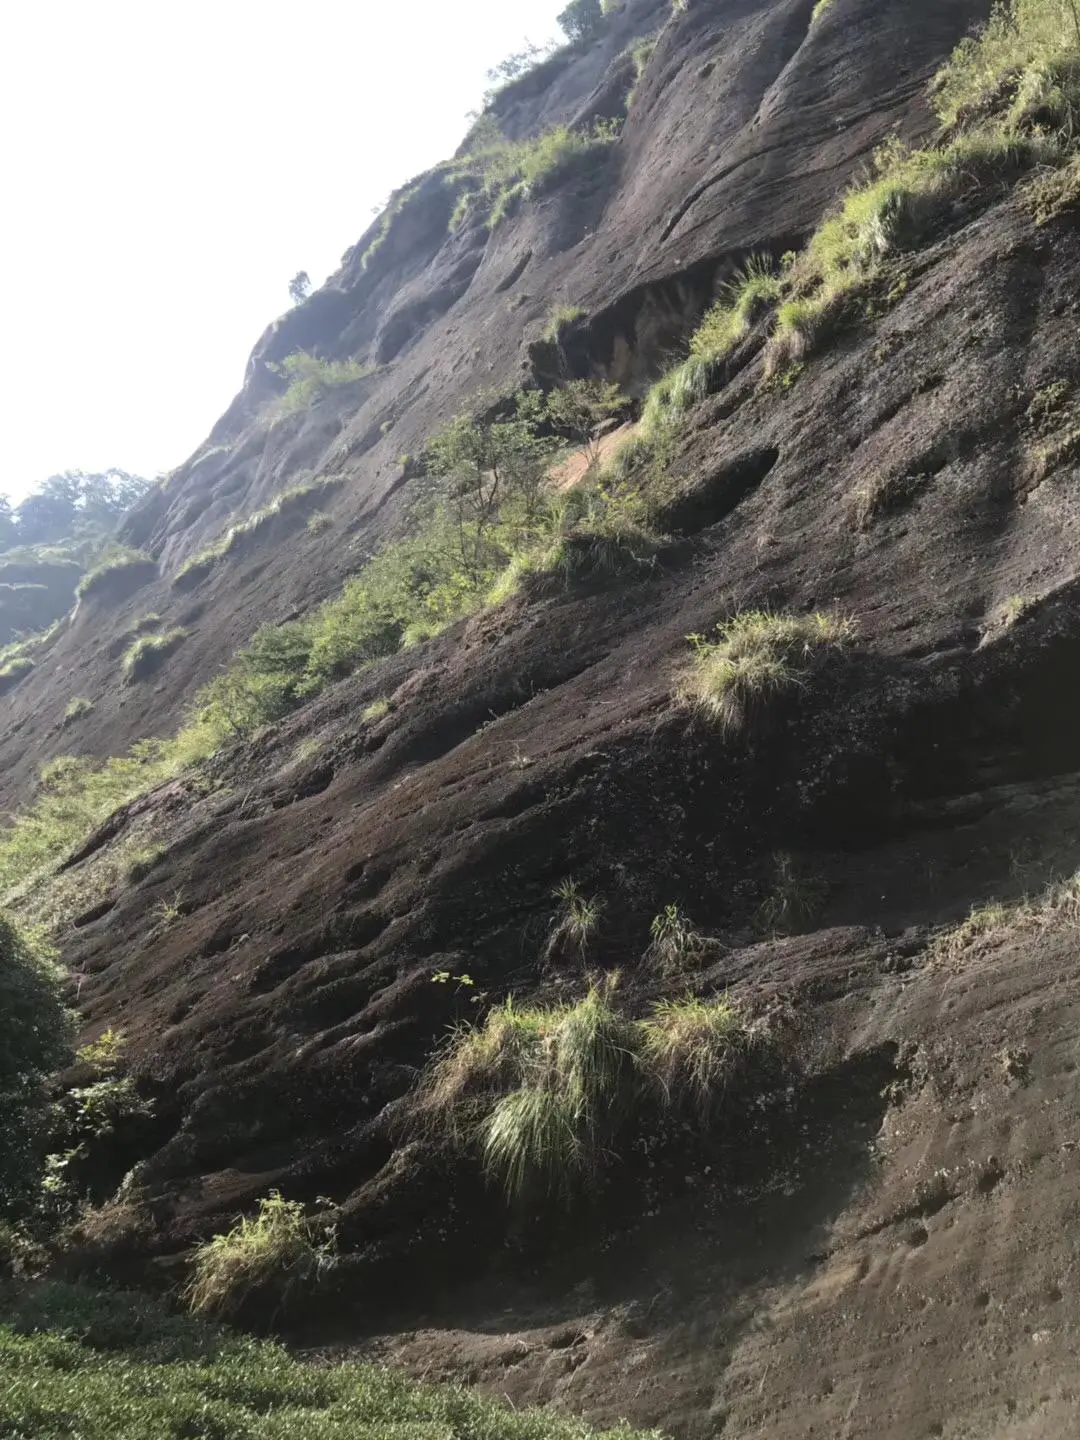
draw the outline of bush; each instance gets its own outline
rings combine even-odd
[[[216,1236],[198,1247],[194,1255],[192,1276],[185,1294],[191,1310],[198,1315],[236,1316],[255,1295],[278,1309],[286,1308],[299,1287],[312,1287],[333,1263],[334,1240],[331,1228],[306,1216],[302,1204],[286,1200],[275,1190],[259,1202],[254,1218],[241,1217],[228,1233]]]
[[[0,911],[0,1217],[10,1217],[34,1197],[40,1180],[50,1128],[46,1086],[48,1076],[70,1057],[72,1029],[62,998],[62,976],[49,955]]]
[[[570,2],[557,16],[557,22],[569,41],[576,42],[589,38],[598,31],[604,21],[604,10],[600,0],[570,0]]]
[[[518,1008],[512,998],[493,1008],[481,1025],[459,1027],[431,1067],[420,1089],[420,1109],[445,1124],[454,1143],[478,1143],[486,1172],[512,1199],[534,1191],[569,1195],[581,1182],[590,1180],[658,1097],[664,1106],[688,1106],[705,1118],[721,1098],[725,1087],[766,1034],[726,999],[663,1002],[644,1021],[634,1022],[616,1010],[617,975],[592,985],[578,1003],[550,1008]]]
[[[781,615],[760,611],[746,612],[718,626],[719,639],[711,643],[700,636],[691,637],[694,648],[693,661],[679,692],[682,701],[728,730],[740,729],[782,694],[803,683],[806,672],[825,655],[849,643],[855,634],[853,621],[818,611],[804,616]]]
[[[147,634],[135,640],[125,653],[122,664],[125,680],[130,683],[136,683],[150,677],[183,644],[191,632],[185,628],[176,627],[159,634]]]
[[[976,36],[964,39],[934,80],[935,107],[943,124],[952,125],[966,113],[976,112],[998,96],[1007,81],[1017,95],[1033,74],[1047,74],[1080,51],[1080,9],[1075,0],[998,0],[987,23]]]

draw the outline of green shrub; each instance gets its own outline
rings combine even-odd
[[[373,368],[352,360],[328,361],[303,351],[298,351],[286,357],[275,369],[288,383],[285,392],[271,404],[271,422],[276,423],[288,417],[305,412],[333,389],[365,379],[373,373]]]
[[[195,1250],[186,1298],[192,1311],[200,1315],[236,1316],[254,1296],[277,1309],[286,1308],[298,1289],[314,1287],[334,1261],[334,1235],[328,1224],[309,1218],[299,1202],[285,1200],[276,1190],[259,1202],[255,1217],[241,1217],[227,1233],[215,1236]]]
[[[175,627],[162,633],[145,635],[134,641],[125,653],[122,664],[123,673],[126,681],[136,684],[154,674],[169,657],[181,646],[191,633],[187,628]]]
[[[47,1282],[4,1288],[0,1329],[0,1434],[25,1440],[178,1440],[187,1436],[212,1440],[396,1440],[633,1440],[632,1432],[621,1426],[600,1435],[581,1422],[547,1412],[511,1409],[466,1388],[420,1384],[379,1364],[310,1362],[271,1342],[256,1341],[174,1312],[158,1301],[134,1294]]]
[[[827,654],[849,643],[855,634],[852,620],[817,611],[800,617],[752,610],[718,626],[718,640],[710,642],[699,636],[693,636],[694,658],[678,693],[683,702],[730,731],[743,728],[780,695],[804,683],[807,671]]]
[[[33,1198],[41,1177],[50,1126],[46,1080],[71,1055],[71,1024],[62,999],[62,977],[49,954],[0,910],[0,1218],[13,1215]]]
[[[124,547],[114,547],[99,562],[95,567],[83,575],[76,588],[77,598],[82,599],[107,591],[118,579],[146,583],[156,576],[157,567],[151,557],[141,551]]]

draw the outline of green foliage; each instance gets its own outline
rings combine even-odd
[[[1009,0],[995,5],[989,20],[979,33],[962,41],[937,76],[933,88],[936,109],[943,124],[951,125],[964,116],[992,105],[1001,92],[1004,80],[1019,78],[1015,92],[1018,99],[1027,87],[1038,86],[1049,80],[1080,53],[1080,8],[1075,0]]]
[[[321,503],[331,491],[345,483],[342,477],[332,476],[295,484],[282,491],[271,501],[243,521],[236,522],[212,543],[183,563],[173,578],[172,584],[179,589],[189,589],[206,577],[218,562],[240,548],[250,538],[256,535],[278,517],[304,512]],[[308,526],[314,520],[327,519],[315,512],[309,517]]]
[[[583,449],[590,468],[599,461],[600,426],[623,413],[629,403],[616,384],[594,379],[571,380],[551,391],[546,400],[546,417],[556,430]]]
[[[593,984],[579,1002],[546,1008],[518,1008],[512,997],[492,1009],[481,1024],[458,1027],[430,1067],[421,1088],[420,1107],[446,1125],[455,1144],[478,1144],[489,1179],[502,1186],[511,1199],[534,1191],[567,1194],[594,1175],[630,1130],[647,1126],[651,1107],[658,1098],[664,1106],[684,1106],[707,1118],[750,1052],[768,1039],[764,1026],[754,1024],[725,998],[660,1003],[644,1021],[631,1021],[616,1008],[617,975]]]
[[[0,1218],[13,1216],[34,1199],[40,1179],[51,1119],[46,1090],[47,1077],[71,1055],[71,1023],[62,998],[62,977],[50,954],[0,910]]]
[[[62,723],[66,726],[94,710],[94,702],[86,697],[74,697],[66,707]]]
[[[603,23],[605,13],[600,0],[570,0],[570,2],[557,16],[557,22],[570,42],[578,42],[589,38],[599,30]]]
[[[650,943],[645,958],[663,973],[674,972],[701,954],[705,944],[704,938],[693,927],[690,921],[675,904],[669,904],[652,920],[650,928]]]
[[[579,306],[569,305],[561,305],[552,308],[548,315],[543,333],[543,337],[546,341],[558,344],[562,339],[564,332],[580,319],[585,317],[587,312]]]
[[[141,551],[121,546],[116,546],[107,551],[95,567],[83,575],[76,588],[76,594],[79,599],[88,598],[107,589],[112,581],[127,571],[133,576],[144,571],[147,579],[152,578],[155,567],[151,557]]]
[[[693,996],[656,1003],[651,1016],[641,1024],[641,1052],[646,1068],[662,1089],[668,1102],[689,1105],[707,1119],[723,1096],[724,1089],[740,1065],[748,1049],[759,1040],[761,1033],[748,1023],[742,1012],[724,997],[708,1001]]]
[[[134,641],[124,654],[122,668],[125,680],[130,683],[136,683],[150,677],[183,644],[190,634],[190,630],[180,627],[175,627],[162,633],[144,635]]]
[[[212,1440],[404,1440],[634,1440],[625,1426],[600,1436],[580,1422],[545,1412],[510,1409],[462,1388],[418,1384],[380,1365],[308,1363],[275,1343],[255,1341],[170,1311],[163,1303],[142,1296],[53,1283],[4,1289],[0,1330],[0,1434],[19,1440],[175,1440],[187,1436]]]
[[[747,263],[745,269],[730,282],[720,300],[706,314],[690,342],[691,355],[700,359],[716,359],[727,355],[746,334],[760,313],[783,298],[786,282],[786,266],[778,273],[769,257],[753,256]]]
[[[151,740],[138,742],[126,756],[103,761],[89,758],[61,757],[43,769],[35,802],[16,815],[6,829],[0,830],[0,897],[79,843],[120,806],[169,777],[191,758],[199,758],[198,736],[188,738],[184,746]]]
[[[599,924],[603,911],[603,902],[601,897],[584,895],[575,881],[569,879],[559,883],[554,892],[554,896],[560,903],[559,911],[552,925],[548,945],[548,955],[569,949],[577,952],[580,957],[584,957],[591,939]]]
[[[33,670],[36,662],[30,655],[16,655],[0,664],[0,693],[10,689],[15,683]]]
[[[241,1217],[227,1233],[215,1236],[195,1250],[186,1298],[193,1312],[200,1315],[236,1316],[255,1295],[277,1308],[285,1309],[299,1288],[311,1289],[334,1263],[334,1231],[325,1221],[308,1217],[300,1203],[286,1200],[276,1190],[259,1202],[255,1217]]]
[[[817,21],[828,8],[832,4],[832,0],[817,0],[811,13],[811,23]]]
[[[594,162],[605,154],[618,137],[618,125],[614,122],[597,122],[589,131],[575,131],[564,125],[556,127],[535,138],[514,142],[483,135],[474,150],[458,164],[458,177],[463,183],[459,202],[451,218],[451,229],[457,229],[472,214],[485,214],[489,228],[494,228],[523,202],[548,193],[578,168]]]
[[[728,730],[740,730],[782,694],[804,683],[806,672],[825,655],[849,644],[855,634],[852,620],[818,611],[800,617],[752,610],[718,626],[718,640],[708,641],[699,635],[690,637],[694,647],[693,661],[679,691],[680,700]]]
[[[270,413],[272,424],[294,415],[303,413],[332,390],[364,379],[373,373],[372,368],[353,360],[328,361],[303,351],[297,351],[284,359],[275,369],[288,383],[285,392],[273,402]]]
[[[643,37],[634,44],[631,50],[631,54],[634,66],[634,81],[627,98],[627,107],[631,106],[641,81],[655,50],[659,37],[659,33]]]

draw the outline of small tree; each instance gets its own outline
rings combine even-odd
[[[600,0],[570,0],[569,4],[557,17],[557,22],[571,43],[588,38],[598,30],[604,19],[604,11]]]
[[[300,269],[290,281],[288,288],[290,298],[295,305],[303,302],[309,294],[311,285],[310,277],[306,271]]]
[[[616,384],[598,380],[574,380],[552,391],[547,398],[546,406],[549,419],[556,429],[565,434],[584,450],[589,468],[593,467],[600,459],[600,427],[604,422],[617,416],[629,403]]]
[[[46,1084],[48,1075],[70,1058],[71,1026],[62,998],[60,973],[46,953],[0,912],[0,1216],[13,1213],[33,1198],[41,1175],[49,1134],[49,1111]]]

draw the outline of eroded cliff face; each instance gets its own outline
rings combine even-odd
[[[71,918],[61,938],[88,1034],[122,1026],[154,1120],[116,1143],[104,1191],[135,1165],[121,1195],[85,1222],[83,1250],[116,1270],[164,1266],[270,1188],[334,1199],[345,1252],[333,1323],[396,1359],[511,1394],[698,1435],[1059,1435],[1074,1414],[1076,1023],[1073,900],[1061,891],[1019,913],[992,945],[932,941],[974,906],[1036,893],[1080,864],[1072,693],[1079,638],[1072,445],[1080,370],[1075,210],[1038,225],[1022,193],[1002,185],[898,260],[887,290],[798,371],[767,377],[757,324],[710,396],[689,410],[666,466],[665,536],[653,566],[600,584],[516,597],[345,679],[261,734],[122,810],[61,877]],[[122,602],[81,606],[33,673],[1,702],[4,803],[25,800],[40,762],[64,749],[106,754],[174,726],[190,696],[263,622],[289,619],[327,596],[401,523],[418,483],[409,457],[474,397],[544,377],[543,327],[554,305],[578,306],[562,360],[642,395],[746,256],[795,249],[889,132],[929,136],[928,80],[985,4],[834,0],[811,22],[812,3],[691,0],[685,11],[629,0],[602,35],[503,92],[496,111],[511,138],[627,112],[620,136],[599,158],[498,224],[447,228],[457,199],[443,172],[421,179],[348,253],[327,286],[271,327],[254,350],[244,388],[203,447],[130,517],[124,537],[156,559],[161,578]],[[408,1114],[410,1088],[448,1026],[510,991],[559,1002],[616,968],[632,1008],[691,987],[785,1015],[792,1037],[790,1070],[766,1104],[741,1104],[702,1140],[666,1135],[616,1168],[582,1215],[515,1213]],[[689,636],[753,608],[853,616],[856,639],[769,721],[736,738],[696,721],[673,699]],[[191,588],[174,584],[183,562],[306,473],[339,478],[314,529],[282,516]],[[374,368],[277,425],[265,417],[284,384],[274,367],[297,349]],[[116,642],[149,609],[191,632],[151,687],[119,686]],[[590,948],[551,957],[552,887],[570,876],[605,905]],[[687,969],[663,974],[647,957],[650,919],[671,904],[713,940]],[[108,868],[118,839],[162,848],[141,879]],[[658,30],[657,45],[627,109],[629,45]],[[60,716],[73,693],[95,698],[96,710],[59,736]],[[783,924],[763,925],[761,902],[780,895]]]

